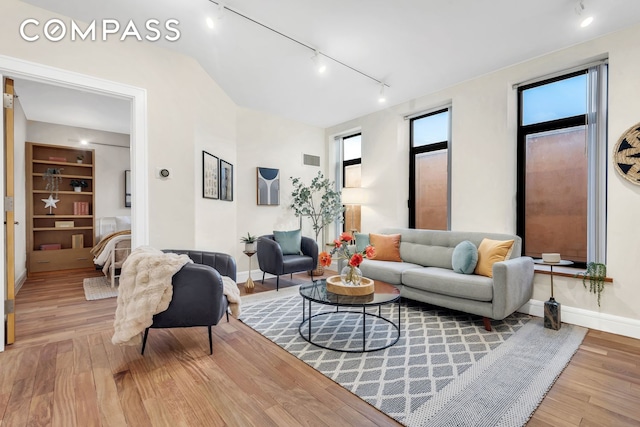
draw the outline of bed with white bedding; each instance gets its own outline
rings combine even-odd
[[[99,243],[90,251],[94,257],[94,263],[97,269],[101,269],[105,275],[110,281],[113,288],[115,285],[115,279],[119,277],[120,269],[124,261],[131,251],[131,232],[130,217],[119,216],[117,217],[103,217],[98,220],[98,235]]]

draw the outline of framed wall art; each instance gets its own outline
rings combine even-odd
[[[125,207],[131,207],[132,191],[131,174],[131,170],[125,170]]]
[[[220,160],[220,200],[229,201],[233,201],[233,165],[221,159]]]
[[[280,178],[279,169],[257,167],[257,205],[279,205],[280,183]]]
[[[203,198],[214,199],[219,199],[219,158],[203,150]]]

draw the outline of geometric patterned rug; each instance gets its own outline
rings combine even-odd
[[[118,287],[116,286],[112,288],[109,280],[104,275],[99,277],[85,278],[83,281],[83,286],[86,300],[96,300],[110,298],[118,296]]]
[[[383,412],[407,426],[517,426],[524,425],[582,342],[587,329],[565,324],[558,332],[543,328],[542,320],[517,312],[501,321],[492,321],[492,332],[485,331],[480,317],[405,300],[401,309],[401,336],[398,342],[389,348],[368,353],[347,353],[321,349],[301,339],[298,328],[302,317],[302,298],[298,295],[263,303],[243,306],[242,321],[290,353]],[[314,318],[312,329],[314,341],[344,348],[362,348],[361,315],[332,315]],[[368,343],[384,343],[396,331],[386,323],[368,315],[366,337]],[[397,320],[397,305],[383,307],[382,316]],[[333,309],[314,303],[313,314]]]

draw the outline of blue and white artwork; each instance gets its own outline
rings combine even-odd
[[[280,183],[280,178],[279,169],[257,167],[257,205],[279,205]]]

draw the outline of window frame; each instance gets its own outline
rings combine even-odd
[[[574,262],[574,267],[583,268],[590,262],[606,262],[606,213],[607,197],[606,193],[607,143],[608,102],[607,97],[608,74],[607,63],[603,62],[595,65],[588,65],[576,71],[568,71],[549,78],[543,78],[532,83],[522,84],[517,87],[517,130],[516,232],[522,239],[522,254],[526,249],[525,229],[526,199],[526,143],[528,135],[585,125],[587,136],[587,262]],[[523,92],[529,89],[542,86],[575,77],[581,75],[587,75],[587,106],[585,114],[526,125],[522,125],[524,111]]]
[[[451,230],[451,143],[452,137],[451,133],[452,107],[450,106],[440,107],[431,111],[409,118],[409,196],[408,200],[409,220],[409,228],[415,229],[416,225],[416,214],[415,210],[416,204],[416,186],[415,182],[416,162],[416,156],[420,154],[447,149],[447,230]],[[440,141],[416,147],[414,145],[414,121],[439,114],[449,112],[448,129],[448,135],[449,139],[446,141]]]

